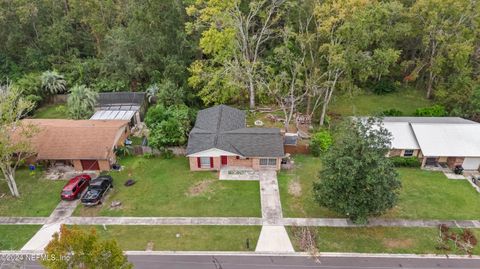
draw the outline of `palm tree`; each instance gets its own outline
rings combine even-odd
[[[89,117],[93,113],[95,105],[97,101],[98,95],[94,90],[92,90],[84,85],[75,85],[71,90],[70,94],[67,100],[68,113],[72,119],[85,119]]]
[[[157,94],[159,92],[159,88],[157,84],[155,83],[153,84],[152,84],[146,89],[146,93],[147,97],[149,103],[152,103],[153,99]]]
[[[41,77],[42,87],[44,91],[45,91],[47,95],[51,95],[65,92],[66,90],[66,81],[62,75],[55,71],[46,71],[42,73]]]

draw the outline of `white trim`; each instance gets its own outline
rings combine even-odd
[[[226,151],[214,148],[212,148],[207,150],[206,150],[188,155],[186,156],[189,157],[211,157],[230,156],[242,156],[240,155]]]

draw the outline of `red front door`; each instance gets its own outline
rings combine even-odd
[[[227,156],[221,156],[221,165],[223,166],[227,165]]]

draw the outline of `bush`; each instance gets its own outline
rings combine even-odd
[[[169,149],[165,148],[162,148],[160,151],[160,156],[165,159],[172,159],[174,156],[173,151]]]
[[[148,110],[145,122],[150,131],[149,138],[149,143],[153,148],[160,149],[166,146],[176,146],[185,144],[187,141],[187,137],[191,127],[193,116],[191,110],[185,105],[166,107],[162,105],[158,105]]]
[[[421,163],[419,159],[415,157],[402,157],[398,156],[396,157],[391,157],[390,159],[395,167],[406,167],[417,168],[421,166]]]
[[[333,141],[331,134],[329,132],[324,130],[316,133],[313,135],[310,144],[310,151],[312,155],[316,157],[320,156],[321,153],[326,152],[331,145],[332,145]]]
[[[403,114],[403,112],[399,110],[395,109],[388,109],[390,110],[386,110],[381,113],[381,116],[402,116]]]
[[[434,106],[421,108],[416,109],[414,116],[433,117],[442,117],[447,115],[447,113],[444,107],[440,105],[432,105]]]
[[[394,81],[386,79],[383,79],[373,86],[373,92],[378,95],[391,93],[397,90],[397,86]]]

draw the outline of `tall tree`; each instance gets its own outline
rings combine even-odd
[[[33,108],[34,104],[22,97],[21,90],[14,86],[8,84],[4,86],[0,86],[0,168],[12,195],[16,197],[20,196],[15,179],[15,172],[18,167],[26,159],[34,154],[33,150],[30,143],[30,139],[35,131],[35,127],[22,123],[21,119]]]
[[[328,0],[326,1],[317,1],[315,9],[315,17],[317,21],[317,27],[321,40],[319,50],[322,55],[320,64],[323,73],[322,110],[320,117],[320,125],[323,125],[327,109],[333,94],[339,87],[344,89],[351,90],[358,88],[359,84],[371,78],[378,79],[389,73],[392,66],[399,59],[400,51],[394,47],[395,41],[402,37],[408,29],[408,25],[402,22],[401,17],[403,7],[397,2],[386,2],[374,0],[363,0],[341,1]]]
[[[314,183],[314,197],[320,206],[324,206],[338,213],[346,215],[357,223],[366,223],[369,216],[378,216],[395,205],[398,199],[398,192],[401,187],[401,183],[398,179],[398,175],[392,163],[386,156],[390,148],[391,134],[384,128],[379,120],[371,118],[364,121],[357,120],[353,121],[347,120],[337,132],[333,144],[323,158],[323,166],[319,176],[319,181]]]
[[[426,95],[428,99],[434,96],[436,88],[451,87],[457,83],[461,84],[459,88],[466,87],[465,80],[471,77],[472,68],[471,57],[474,52],[475,46],[475,21],[478,17],[478,7],[480,4],[477,0],[468,0],[464,1],[452,0],[419,0],[415,2],[410,11],[418,38],[421,40],[415,68],[410,76],[412,80],[419,75],[425,76],[426,82]]]
[[[288,5],[288,0],[253,0],[249,1],[233,0],[224,1],[214,0],[200,0],[187,8],[187,13],[194,18],[194,22],[187,24],[187,29],[190,33],[201,32],[200,47],[207,58],[203,60],[197,60],[191,67],[192,76],[189,81],[193,87],[201,88],[200,95],[205,103],[218,103],[237,95],[239,91],[247,88],[250,108],[254,109],[256,105],[257,83],[259,72],[259,68],[263,62],[265,51],[272,40],[276,38],[284,14],[284,10]],[[227,87],[229,96],[218,98],[219,86]]]

